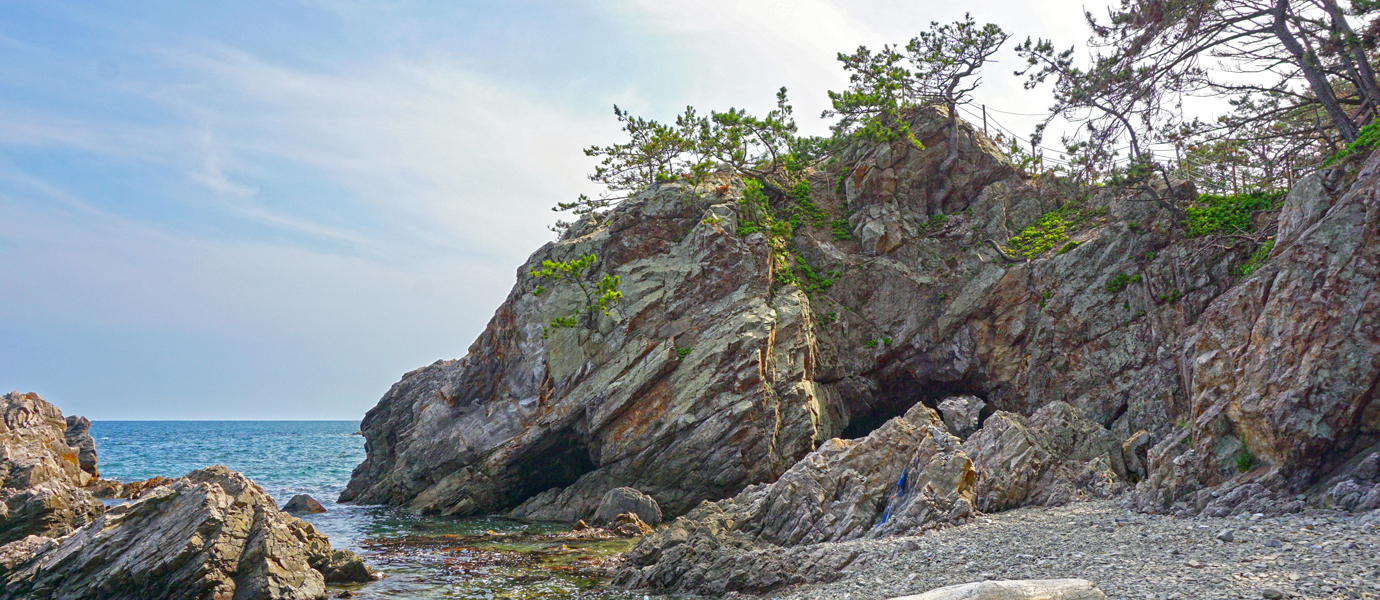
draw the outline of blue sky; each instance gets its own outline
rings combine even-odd
[[[0,389],[38,392],[68,413],[103,419],[359,419],[402,373],[432,361],[462,356],[514,282],[517,268],[531,251],[550,239],[551,205],[596,190],[583,178],[593,165],[580,148],[619,141],[613,103],[648,117],[669,118],[689,103],[704,111],[734,106],[764,112],[785,84],[807,132],[824,133],[825,91],[846,86],[834,53],[907,40],[933,20],[954,20],[965,10],[1016,35],[1053,36],[1065,45],[1082,41],[1081,4],[996,0],[937,6],[911,2],[801,0],[748,2],[635,0],[520,2],[311,1],[6,3],[0,21]],[[978,100],[1011,112],[1040,112],[1048,96],[1021,90],[1013,54],[989,70]],[[993,114],[1024,136],[1035,120]]]

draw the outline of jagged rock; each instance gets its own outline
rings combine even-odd
[[[310,496],[306,494],[299,494],[294,496],[282,507],[282,511],[292,514],[316,514],[326,512],[326,510],[320,503]]]
[[[105,510],[104,505],[85,490],[73,487],[67,482],[51,480],[23,490],[0,490],[4,502],[0,506],[0,545],[32,535],[60,537],[93,520]]]
[[[978,429],[981,424],[981,413],[987,404],[980,399],[973,396],[954,396],[946,399],[939,403],[937,409],[950,433],[960,438],[966,438]]]
[[[829,561],[809,561],[803,557],[829,543],[875,535],[900,535],[960,521],[971,514],[973,475],[972,464],[959,448],[960,441],[947,432],[937,412],[918,404],[901,417],[892,419],[861,440],[830,440],[786,472],[774,484],[750,487],[730,500],[704,504],[647,537],[626,554],[615,580],[625,585],[716,594],[732,591],[764,591],[802,577],[804,570],[818,569],[827,574]],[[902,473],[907,473],[900,493],[895,493]]]
[[[654,531],[652,527],[646,523],[635,513],[625,513],[617,516],[609,522],[606,528],[616,535],[624,537],[633,537],[642,536],[650,534]]]
[[[67,445],[79,449],[79,467],[93,477],[99,477],[97,465],[97,459],[96,442],[89,432],[91,421],[85,417],[72,415],[66,417],[66,423],[65,440]]]
[[[15,541],[30,535],[61,536],[89,522],[104,510],[104,506],[81,487],[90,481],[92,476],[80,467],[80,449],[67,445],[67,421],[58,409],[35,394],[12,392],[0,398],[0,543]]]
[[[1148,474],[1147,466],[1148,462],[1147,453],[1150,443],[1149,431],[1141,430],[1122,442],[1122,456],[1128,473],[1133,475],[1137,480],[1142,479]]]
[[[987,581],[947,586],[916,595],[894,598],[891,600],[1105,600],[1106,596],[1090,581],[1079,579],[1058,579],[1056,580],[1027,580]]]
[[[1234,489],[1250,482],[1283,494],[1303,491],[1339,465],[1356,456],[1380,436],[1380,403],[1374,400],[1380,380],[1380,193],[1380,155],[1371,155],[1350,185],[1326,185],[1337,170],[1306,180],[1286,198],[1280,236],[1290,243],[1277,245],[1269,262],[1210,304],[1182,350],[1189,395],[1188,428],[1159,442],[1149,453],[1149,477],[1138,485],[1133,504],[1145,510],[1185,512],[1209,504],[1198,495],[1203,488],[1231,482]]]
[[[316,599],[325,597],[325,577],[316,567],[331,567],[348,573],[327,573],[339,580],[363,580],[356,557],[330,549],[328,541],[309,524],[279,511],[270,497],[245,477],[222,466],[199,470],[143,494],[138,500],[113,507],[91,523],[64,537],[45,541],[31,537],[0,547],[0,565],[5,567],[2,598],[34,598],[135,597],[153,599],[232,598]]]
[[[662,515],[659,507],[653,498],[632,488],[623,487],[611,490],[603,496],[592,521],[598,527],[615,521],[619,516],[629,513],[637,515],[642,522],[653,527],[661,523]]]

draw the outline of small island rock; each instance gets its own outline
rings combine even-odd
[[[282,508],[283,511],[294,515],[301,514],[315,514],[327,512],[326,510],[320,503],[310,496],[306,494],[298,494],[291,498]]]

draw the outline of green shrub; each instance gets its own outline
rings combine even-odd
[[[1041,216],[1036,222],[1008,241],[1008,245],[1014,254],[1030,259],[1043,254],[1067,238],[1064,216],[1060,211],[1054,211]]]
[[[821,326],[826,326],[838,321],[837,312],[832,311],[819,316],[817,320]]]
[[[1139,282],[1142,278],[1141,274],[1132,276],[1124,273],[1118,273],[1110,278],[1105,285],[1105,289],[1115,295],[1130,285]]]
[[[1330,157],[1322,165],[1329,166],[1353,155],[1363,153],[1368,153],[1380,144],[1380,120],[1376,120],[1365,126],[1358,133],[1358,138],[1343,149]]]
[[[1255,462],[1252,456],[1246,451],[1242,449],[1235,457],[1235,464],[1238,471],[1243,473],[1251,470],[1255,466]]]
[[[1159,299],[1162,303],[1175,304],[1185,295],[1182,291],[1176,289],[1160,296]]]
[[[921,227],[927,232],[933,232],[943,227],[943,225],[948,221],[948,215],[942,214],[937,214],[930,217],[926,223]]]
[[[1270,253],[1276,244],[1273,238],[1268,240],[1255,250],[1252,254],[1248,262],[1238,267],[1236,271],[1237,275],[1241,277],[1248,277],[1260,268],[1268,259]]]
[[[677,360],[682,360],[689,355],[692,349],[691,347],[676,347]]]
[[[848,220],[839,219],[832,221],[831,226],[833,237],[836,241],[846,241],[851,239]]]
[[[1061,248],[1057,253],[1059,255],[1066,253],[1074,249],[1080,245],[1080,242],[1070,241]]]
[[[1186,211],[1189,238],[1216,233],[1248,232],[1253,230],[1250,218],[1252,211],[1271,209],[1276,200],[1283,195],[1283,191],[1257,191],[1252,193],[1233,195],[1200,195],[1198,201]]]

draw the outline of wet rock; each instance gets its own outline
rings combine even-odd
[[[111,508],[91,523],[64,537],[43,541],[31,537],[0,547],[0,557],[16,556],[5,574],[4,598],[134,597],[156,599],[221,597],[228,598],[316,599],[325,597],[325,576],[313,566],[333,565],[352,572],[338,580],[359,580],[358,564],[351,568],[349,554],[331,550],[328,541],[309,524],[279,511],[272,499],[247,478],[224,467],[213,467],[193,472],[170,483],[147,491],[138,500]]]
[[[900,597],[892,600],[1105,600],[1106,596],[1090,581],[1079,579],[1059,579],[1051,580],[987,581],[948,586],[917,595]]]
[[[79,449],[79,467],[93,477],[99,477],[96,445],[94,438],[90,434],[90,420],[85,417],[73,415],[66,417],[66,423],[65,440],[67,445]]]
[[[638,516],[640,521],[653,527],[660,524],[662,519],[661,511],[655,500],[633,488],[621,487],[609,491],[603,497],[592,521],[594,525],[599,526],[612,523],[622,515],[630,513]]]
[[[299,494],[292,497],[282,508],[283,511],[294,515],[301,514],[315,514],[327,512],[326,510],[320,503],[310,496],[306,494]]]
[[[635,537],[647,535],[653,533],[653,528],[648,524],[642,521],[640,517],[634,513],[625,513],[617,516],[607,525],[607,529],[614,534],[621,537]]]

